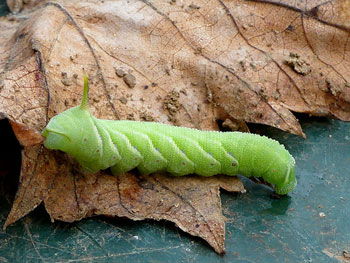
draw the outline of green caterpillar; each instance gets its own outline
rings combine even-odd
[[[68,153],[76,159],[85,171],[91,173],[111,167],[112,173],[116,175],[123,173],[137,167],[141,174],[148,174],[158,171],[166,171],[175,176],[181,176],[189,174],[197,174],[203,176],[212,176],[217,174],[253,176],[261,178],[273,185],[277,194],[286,194],[294,189],[296,185],[295,170],[295,160],[283,146],[276,141],[263,136],[252,134],[237,132],[202,131],[190,128],[178,127],[157,123],[120,120],[116,121],[98,119],[90,114],[88,106],[88,80],[84,75],[84,92],[81,105],[72,108],[52,118],[41,134],[45,137],[44,146],[49,149],[59,150]]]

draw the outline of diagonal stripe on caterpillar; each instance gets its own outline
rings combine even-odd
[[[120,174],[137,167],[141,174],[147,174],[159,171],[166,171],[175,176],[181,176],[194,173],[203,176],[212,176],[217,174],[234,175],[241,174],[245,176],[261,177],[273,186],[277,194],[286,194],[294,189],[296,185],[295,170],[295,160],[285,148],[276,141],[260,135],[236,132],[203,131],[182,127],[177,127],[159,123],[151,122],[128,121],[124,120],[116,121],[98,119],[90,114],[88,106],[88,79],[84,75],[84,92],[81,105],[71,108],[52,118],[42,133],[45,138],[44,146],[49,149],[60,150],[69,154],[75,158],[86,172],[96,172],[110,167],[113,174]]]

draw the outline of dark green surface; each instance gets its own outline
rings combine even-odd
[[[266,187],[245,180],[247,194],[237,194],[223,193],[222,197],[224,213],[229,219],[226,226],[226,246],[227,252],[225,256],[218,256],[204,241],[190,236],[177,229],[171,223],[161,222],[134,222],[127,220],[99,218],[94,218],[71,224],[57,222],[52,224],[43,208],[38,209],[22,220],[9,227],[6,232],[0,230],[0,262],[155,262],[234,262],[291,262],[339,262],[334,256],[341,256],[343,251],[350,249],[349,201],[350,197],[350,123],[323,119],[308,119],[301,122],[307,136],[307,140],[269,128],[258,128],[264,133],[284,143],[297,160],[296,172],[299,183],[295,191],[290,195],[278,200],[270,198],[271,190]],[[3,224],[10,208],[10,202],[0,196],[0,224]],[[320,212],[324,213],[326,217],[319,217]]]
[[[9,13],[9,10],[6,4],[6,0],[0,0],[0,16],[3,16]]]

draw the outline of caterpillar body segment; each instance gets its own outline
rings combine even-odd
[[[121,157],[120,160],[111,166],[111,170],[113,174],[121,174],[131,170],[135,168],[143,161],[143,157],[138,150],[135,149],[131,144],[127,137],[123,134],[115,130],[112,130],[107,128],[113,142],[118,142],[119,148],[118,146],[119,152]]]

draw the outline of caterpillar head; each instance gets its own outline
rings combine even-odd
[[[292,156],[289,163],[286,167],[286,169],[284,169],[284,175],[281,176],[282,180],[280,180],[277,182],[275,182],[275,192],[280,195],[284,195],[291,191],[296,187],[297,181],[295,175],[295,161],[293,157]]]
[[[85,171],[90,172],[95,172],[102,169],[106,169],[110,164],[101,163],[103,159],[101,157],[103,153],[103,145],[101,137],[93,120],[94,117],[90,114],[88,107],[88,88],[87,77],[84,75],[84,93],[81,105],[67,110],[53,117],[43,131],[42,134],[45,137],[44,146],[49,149],[62,151],[68,153],[72,156],[81,164]]]
[[[275,140],[265,137],[261,137],[257,135],[257,138],[261,138],[261,143],[265,147],[261,147],[260,151],[256,151],[256,147],[252,146],[255,156],[255,170],[253,170],[253,174],[259,179],[262,178],[265,183],[273,188],[277,194],[284,195],[293,190],[297,186],[297,181],[295,175],[295,160],[291,154],[285,149],[285,147]],[[252,175],[250,168],[246,174],[248,176]]]

